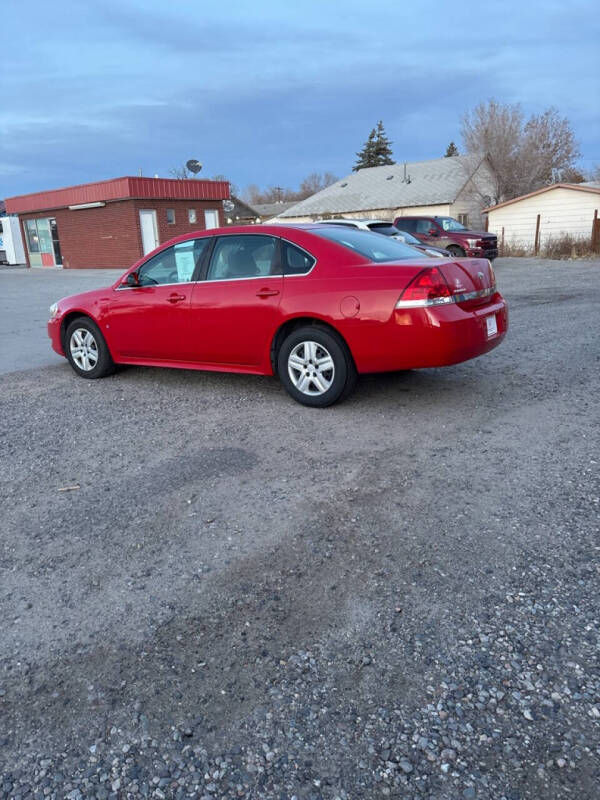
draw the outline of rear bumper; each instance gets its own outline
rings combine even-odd
[[[466,309],[457,304],[424,308],[396,309],[389,322],[383,325],[379,335],[380,346],[377,352],[354,352],[358,372],[389,371],[446,366],[469,360],[489,352],[500,344],[508,330],[508,310],[506,302],[500,293],[496,293],[488,304],[472,309]],[[495,317],[497,332],[489,337],[487,317]]]
[[[52,348],[58,355],[64,356],[65,354],[62,346],[61,337],[61,320],[57,318],[50,320],[47,324],[47,330],[51,343]]]

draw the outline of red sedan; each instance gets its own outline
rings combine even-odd
[[[64,298],[52,306],[48,329],[54,351],[67,357],[76,374],[89,379],[109,375],[119,363],[271,375],[276,373],[291,397],[307,406],[329,406],[350,392],[359,373],[453,365],[486,353],[503,341],[508,322],[506,302],[496,288],[494,272],[488,260],[467,258],[441,261],[416,257],[414,249],[387,237],[347,227],[305,224],[300,226],[259,225],[197,232],[173,239],[133,265],[112,287]]]

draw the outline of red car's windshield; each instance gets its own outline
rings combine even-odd
[[[312,228],[312,233],[335,242],[355,252],[376,263],[393,261],[415,259],[415,249],[400,242],[390,238],[362,230],[331,225],[331,227],[323,225],[318,228]]]

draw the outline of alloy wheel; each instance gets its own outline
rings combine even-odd
[[[335,367],[333,359],[330,353],[322,344],[312,341],[303,341],[296,345],[291,351],[288,357],[288,373],[292,383],[298,391],[310,396],[320,396],[329,390],[334,380],[335,372]]]
[[[79,328],[72,332],[69,345],[71,355],[76,365],[83,371],[87,372],[93,370],[97,365],[99,356],[97,343],[95,338],[91,332],[84,328]]]

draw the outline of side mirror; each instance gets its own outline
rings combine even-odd
[[[128,275],[126,279],[125,284],[130,287],[135,287],[139,286],[139,278],[137,272],[133,272]]]
[[[435,228],[430,228],[428,231],[428,235],[433,236],[439,236],[439,233],[437,229]]]

